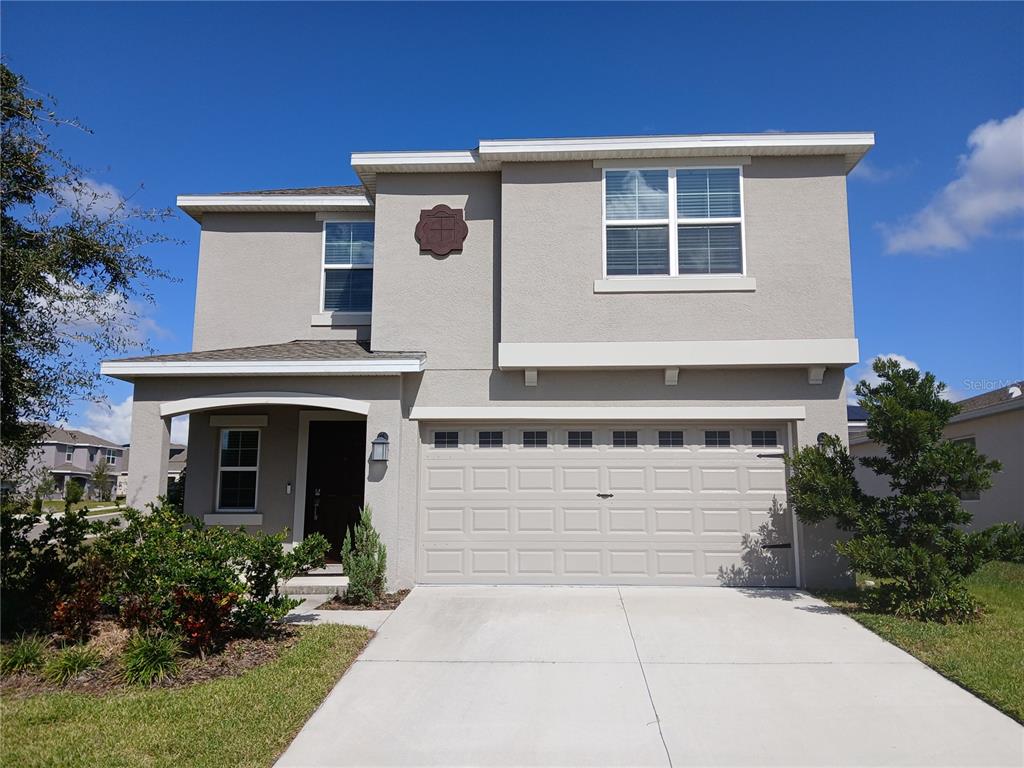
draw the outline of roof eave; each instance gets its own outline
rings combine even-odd
[[[198,222],[201,222],[203,214],[209,212],[319,212],[342,211],[373,211],[373,201],[365,195],[179,195],[176,200],[176,206]]]
[[[101,363],[101,374],[127,381],[142,377],[243,376],[376,375],[390,375],[419,372],[425,369],[425,359],[411,357],[373,360],[358,360],[232,361],[107,361]]]

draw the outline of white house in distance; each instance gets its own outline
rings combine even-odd
[[[962,412],[953,418],[944,433],[947,439],[970,441],[983,454],[1002,463],[1002,471],[994,477],[992,489],[963,498],[963,504],[973,514],[972,529],[985,528],[997,523],[1012,522],[1024,523],[1024,398],[1022,381],[959,402]],[[866,414],[859,407],[851,406],[848,412],[850,451],[854,457],[878,456],[882,453],[881,447],[866,436]],[[875,496],[887,495],[889,491],[887,478],[878,475],[857,462],[856,478],[864,491]]]
[[[315,531],[327,536],[336,552],[365,502],[388,549],[388,584],[645,584],[821,586],[851,583],[848,569],[832,550],[833,528],[799,525],[785,505],[784,455],[824,432],[845,434],[844,369],[860,360],[854,331],[846,177],[875,143],[872,133],[766,133],[505,140],[485,140],[468,150],[357,152],[350,159],[360,184],[181,196],[177,205],[201,226],[193,351],[104,362],[102,372],[135,384],[127,503],[141,507],[166,490],[170,419],[190,413],[185,511],[208,523],[286,532],[294,542]]]

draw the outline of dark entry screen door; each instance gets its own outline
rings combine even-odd
[[[309,427],[305,514],[305,536],[318,532],[324,535],[332,545],[327,558],[334,561],[339,560],[343,537],[347,531],[354,529],[364,500],[364,478],[366,471],[366,423],[362,421],[311,421]]]

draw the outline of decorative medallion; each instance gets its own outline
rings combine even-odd
[[[445,256],[454,251],[461,251],[464,241],[468,234],[468,227],[465,221],[462,209],[453,209],[442,203],[429,210],[421,210],[420,219],[415,230],[415,237],[422,251],[427,251],[437,256]]]

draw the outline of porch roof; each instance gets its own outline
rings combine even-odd
[[[105,361],[101,365],[101,374],[128,380],[143,376],[289,375],[390,374],[423,371],[427,355],[422,352],[396,351],[370,351],[368,342],[331,340],[295,340],[286,343],[127,358]]]

